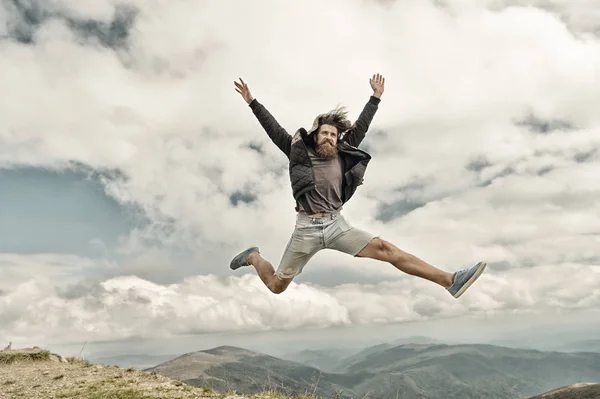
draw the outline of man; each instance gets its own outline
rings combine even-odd
[[[411,254],[404,252],[391,243],[358,228],[352,227],[341,214],[342,207],[354,194],[358,186],[363,185],[363,175],[372,156],[357,148],[363,139],[378,108],[384,89],[385,78],[378,73],[369,80],[373,93],[355,123],[351,124],[346,117],[346,112],[342,107],[316,117],[312,127],[308,132],[303,128],[298,129],[292,137],[276,120],[251,94],[247,84],[240,77],[240,82],[234,82],[237,91],[247,103],[270,138],[289,159],[289,172],[293,194],[296,201],[296,225],[276,271],[270,262],[261,257],[258,247],[251,247],[234,257],[230,265],[231,269],[252,265],[265,285],[275,294],[282,293],[313,256],[322,249],[333,249],[358,257],[370,258],[390,263],[403,272],[429,280],[447,289],[456,299],[480,276],[486,266],[486,262],[479,262],[475,266],[452,273],[438,269]]]

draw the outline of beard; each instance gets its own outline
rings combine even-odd
[[[324,142],[322,143],[317,145],[316,152],[318,156],[330,160],[328,159],[333,159],[336,157],[338,152],[337,147],[333,145],[329,142]]]

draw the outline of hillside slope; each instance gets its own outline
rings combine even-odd
[[[533,397],[528,398],[530,399],[596,399],[600,398],[600,384],[592,383],[580,383],[558,388],[549,392]]]
[[[433,398],[452,397],[469,398],[473,397],[506,398],[529,396],[548,391],[559,386],[585,381],[600,382],[600,353],[565,353],[506,348],[489,345],[405,345],[366,355],[361,359],[355,357],[346,367],[345,372],[357,373],[364,369],[378,375],[393,374],[402,375],[405,380],[409,380]],[[393,394],[393,392],[384,390],[384,386],[369,382],[367,386],[354,388],[359,392],[376,388],[376,392],[381,392],[381,396]]]
[[[393,347],[382,345],[369,348],[345,359],[347,363],[335,373],[320,371],[313,367],[234,347],[220,347],[209,350],[190,353],[148,369],[170,377],[179,379],[191,385],[203,385],[218,391],[231,390],[249,394],[267,389],[280,389],[287,395],[309,392],[321,397],[356,398],[367,397],[371,399],[404,398],[458,398],[519,399],[549,391],[560,386],[587,381],[600,383],[600,353],[566,353],[506,348],[488,345],[456,345],[412,344]]]
[[[145,370],[181,380],[188,384],[198,386],[206,386],[217,391],[229,391],[233,390],[249,394],[275,390],[282,392],[287,395],[297,395],[314,394],[325,397],[349,398],[357,396],[350,386],[372,377],[371,373],[365,372],[357,373],[337,374],[322,372],[316,368],[231,346],[222,346],[213,349],[189,353]]]
[[[0,399],[22,398],[27,399],[52,399],[56,398],[91,399],[205,399],[290,399],[265,392],[255,396],[241,396],[234,394],[220,394],[206,388],[190,386],[180,381],[157,374],[131,368],[127,369],[88,363],[72,358],[67,359],[39,348],[28,348],[26,349],[0,351]]]
[[[0,399],[18,398],[33,399],[75,398],[80,399],[152,399],[156,398],[173,399],[206,399],[210,398],[231,399],[291,399],[293,398],[265,390],[254,395],[243,395],[231,393],[218,393],[206,387],[191,386],[179,380],[155,373],[132,368],[125,369],[120,367],[92,364],[72,358],[67,359],[38,348],[0,351]],[[442,391],[427,390],[427,385],[419,376],[420,371],[415,373],[413,368],[402,371],[381,371],[370,374],[368,380],[372,384],[366,393],[361,393],[354,398],[405,398],[490,398],[524,398],[523,394],[510,389],[499,388],[492,382],[480,382],[471,386],[461,384],[462,393],[444,388],[445,379],[458,377],[447,372],[438,376]],[[529,396],[529,399],[600,399],[600,384],[580,383],[563,387],[535,396]],[[218,364],[219,357],[227,356],[243,360],[245,356],[254,359],[253,367],[259,368],[263,355],[237,348],[221,347],[203,353],[184,355],[186,361],[209,359]],[[335,393],[329,396],[310,394],[294,396],[293,399],[343,398]],[[333,375],[325,378],[349,378],[343,382],[354,387],[348,376]],[[426,371],[430,377],[441,370],[434,367]],[[365,384],[367,380],[355,379],[355,385]],[[224,384],[236,384],[226,379],[221,379]],[[317,380],[313,386],[321,385],[322,380]],[[566,366],[563,362],[557,366]]]

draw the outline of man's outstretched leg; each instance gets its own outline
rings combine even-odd
[[[411,275],[423,278],[438,284],[447,289],[452,285],[452,280],[453,274],[436,268],[413,255],[403,251],[392,244],[379,238],[374,238],[371,242],[355,256],[360,257],[369,258],[386,262],[391,264],[401,271]]]
[[[456,298],[462,295],[471,284],[473,284],[485,269],[487,263],[481,262],[470,268],[461,270],[454,273],[450,273],[437,268],[431,265],[411,254],[403,251],[391,243],[379,238],[374,238],[355,256],[374,259],[390,263],[398,269],[408,274],[423,278],[438,284],[445,288]]]
[[[403,272],[429,280],[447,289],[450,294],[457,298],[462,295],[469,286],[478,278],[487,265],[481,262],[473,267],[461,270],[455,273],[450,273],[437,268],[410,254],[401,250],[394,245],[366,231],[352,226],[344,217],[340,215],[326,233],[327,248],[337,250],[358,257],[363,257],[388,262]]]
[[[277,275],[271,263],[264,259],[260,254],[258,247],[252,247],[238,255],[233,259],[230,265],[231,270],[235,270],[240,267],[252,265],[256,269],[257,273],[267,288],[272,292],[276,294],[279,294],[285,291],[293,279],[294,278],[282,278]]]

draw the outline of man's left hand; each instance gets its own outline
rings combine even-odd
[[[373,96],[380,98],[384,91],[385,78],[381,75],[380,74],[376,74],[371,78],[370,79],[370,83],[371,87],[373,90]]]

